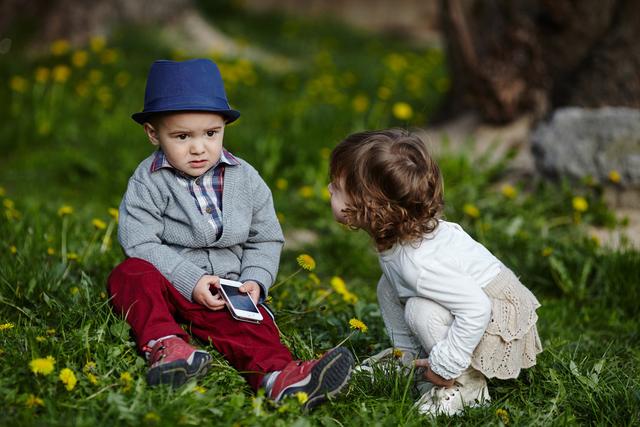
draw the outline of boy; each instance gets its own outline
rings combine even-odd
[[[306,408],[311,408],[339,391],[348,381],[353,365],[353,355],[343,347],[331,350],[318,360],[294,361],[288,349],[280,342],[278,330],[269,312],[259,304],[264,320],[258,324],[234,320],[218,292],[220,277],[243,282],[240,291],[248,294],[256,304],[263,302],[276,276],[283,239],[282,231],[276,217],[270,191],[255,169],[223,148],[224,125],[237,119],[241,113],[229,107],[221,76],[216,64],[206,58],[180,62],[159,60],[153,63],[148,76],[143,111],[132,115],[133,119],[142,125],[149,141],[159,149],[140,164],[131,178],[120,207],[119,240],[128,258],[114,269],[107,281],[114,308],[125,316],[135,335],[139,349],[148,358],[150,368],[146,377],[150,385],[163,383],[179,386],[191,378],[204,375],[210,366],[211,355],[188,344],[189,336],[179,325],[187,324],[191,333],[205,342],[210,342],[243,375],[254,390],[264,387],[268,397],[276,401],[297,392],[307,392]]]

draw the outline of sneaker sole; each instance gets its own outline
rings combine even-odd
[[[308,399],[303,406],[303,410],[311,410],[316,406],[339,393],[349,381],[355,362],[354,358],[349,350],[342,347],[333,350],[322,358],[312,370],[310,380],[306,385],[292,388],[283,393],[283,397],[294,394],[298,392],[304,392],[308,394]]]
[[[154,386],[162,384],[168,384],[175,388],[179,387],[192,378],[203,376],[208,372],[212,358],[207,352],[198,352],[194,358],[193,362],[189,364],[184,360],[179,360],[159,366],[150,369],[147,374],[147,381],[150,386]]]

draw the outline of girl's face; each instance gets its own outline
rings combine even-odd
[[[348,199],[347,195],[337,186],[330,182],[328,188],[331,198],[331,206],[333,214],[335,220],[342,224],[346,224],[346,218],[344,212]]]

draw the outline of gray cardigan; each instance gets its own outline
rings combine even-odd
[[[150,173],[154,153],[139,164],[130,180],[119,210],[119,240],[127,256],[141,258],[153,264],[185,298],[192,302],[192,292],[197,282],[205,273],[240,281],[254,280],[262,285],[265,297],[276,276],[284,237],[275,213],[271,192],[256,170],[244,160],[238,158],[240,165],[226,165],[222,202],[222,213],[223,233],[217,241],[212,227],[196,206],[196,202],[186,187],[179,183],[173,170],[165,168]]]

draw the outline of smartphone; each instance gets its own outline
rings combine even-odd
[[[243,285],[241,282],[224,279],[220,279],[220,291],[233,317],[239,320],[258,323],[263,320],[263,317],[248,293],[240,292],[238,288]]]

